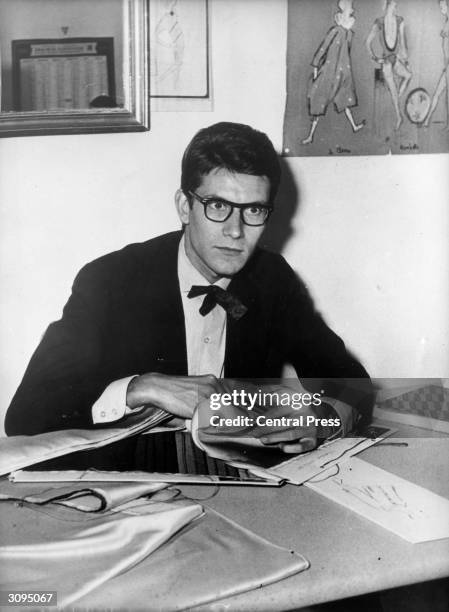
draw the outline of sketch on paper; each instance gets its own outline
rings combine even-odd
[[[390,94],[396,117],[395,130],[399,129],[403,121],[403,113],[401,109],[400,100],[406,90],[412,75],[410,70],[404,20],[401,16],[397,15],[397,0],[386,0],[384,15],[376,19],[366,40],[367,49],[374,63],[381,67],[375,71],[374,98],[378,87],[385,84]]]
[[[440,129],[449,123],[448,69],[449,49],[448,0],[434,0],[425,3],[418,0],[288,0],[287,95],[284,125],[283,153],[288,156],[317,155],[350,155],[445,152],[449,150],[449,130]]]
[[[156,47],[154,76],[159,88],[165,88],[172,91],[179,89],[180,74],[183,66],[185,41],[182,26],[179,20],[177,9],[178,0],[171,0],[164,3],[163,9],[162,13],[156,23],[154,33],[154,42]]]
[[[403,538],[411,542],[421,542],[449,537],[449,526],[447,519],[449,508],[449,500],[407,480],[356,457],[352,457],[347,461],[338,465],[338,473],[327,478],[313,479],[305,483],[306,486]]]
[[[385,512],[403,512],[409,519],[414,520],[417,512],[410,508],[406,500],[398,493],[397,486],[392,484],[386,485],[376,483],[368,484],[353,485],[349,482],[345,482],[343,479],[336,477],[332,481],[345,492],[356,497],[356,499],[373,508]]]
[[[449,0],[439,0],[440,9],[444,22],[443,27],[440,33],[442,41],[443,68],[438,80],[434,93],[432,97],[428,113],[424,123],[424,127],[429,127],[432,117],[440,99],[443,99],[445,125],[444,128],[447,132],[449,129]]]
[[[313,75],[307,92],[309,113],[312,121],[308,135],[301,144],[311,144],[320,117],[326,114],[329,104],[333,103],[335,110],[339,113],[344,112],[354,132],[358,132],[364,126],[365,122],[356,123],[351,109],[357,105],[357,99],[352,71],[351,54],[352,28],[355,22],[353,6],[353,0],[339,0],[334,18],[335,25],[331,27],[326,36],[317,49],[312,59]]]
[[[208,53],[208,7],[207,0],[153,0],[150,4],[150,10],[151,32],[150,36],[151,54],[150,62],[151,90],[151,96],[158,98],[206,98],[209,94]]]

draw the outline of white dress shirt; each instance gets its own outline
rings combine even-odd
[[[181,240],[178,255],[178,275],[185,320],[188,367],[188,375],[194,375],[213,374],[218,377],[223,377],[226,336],[226,312],[222,307],[217,305],[205,317],[198,312],[206,295],[202,295],[189,299],[187,295],[193,285],[211,285],[196,268],[195,268],[186,255],[183,235]],[[230,279],[222,278],[213,284],[225,290],[230,283]]]
[[[201,295],[190,299],[187,295],[193,285],[211,285],[189,260],[185,251],[185,241],[183,236],[180,242],[178,252],[178,276],[185,321],[188,370],[189,375],[213,374],[218,377],[223,377],[226,340],[226,312],[221,306],[217,305],[206,315],[202,316],[199,311],[205,296]],[[126,404],[126,396],[129,383],[137,375],[133,375],[112,382],[104,391],[92,408],[93,423],[103,423],[118,420],[131,411]],[[230,279],[222,278],[213,284],[225,289],[229,286]]]

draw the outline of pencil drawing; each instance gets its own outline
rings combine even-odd
[[[443,68],[430,104],[430,108],[423,126],[428,127],[433,114],[443,93],[445,93],[444,99],[445,111],[445,129],[449,131],[449,45],[449,5],[448,0],[439,0],[440,9],[444,20],[443,28],[440,33],[442,40]]]
[[[380,80],[385,83],[391,97],[396,116],[395,130],[399,129],[403,121],[403,115],[400,105],[400,99],[406,90],[412,75],[409,65],[404,19],[397,15],[397,0],[386,0],[384,6],[384,15],[376,19],[366,39],[366,46],[371,58],[380,68]]]
[[[351,64],[351,46],[353,35],[352,28],[355,22],[353,0],[339,0],[334,17],[335,25],[331,27],[325,38],[319,46],[312,60],[313,74],[307,93],[309,114],[311,118],[311,123],[308,135],[302,142],[303,146],[312,143],[320,116],[325,116],[329,105],[332,101],[338,113],[344,112],[354,132],[360,131],[364,127],[365,122],[356,123],[351,108],[357,105],[357,99]]]
[[[155,59],[155,76],[159,84],[171,80],[171,85],[175,88],[178,86],[180,74],[183,66],[184,50],[185,46],[184,33],[180,23],[177,11],[177,6],[178,0],[163,0],[163,6],[162,13],[157,21],[154,32],[156,44]]]

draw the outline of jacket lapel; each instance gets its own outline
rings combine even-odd
[[[154,355],[154,362],[153,366],[158,372],[175,375],[187,375],[187,354],[184,316],[178,278],[177,265],[178,250],[181,232],[176,232],[167,236],[167,240],[162,243],[160,250],[154,261],[148,261],[146,265],[148,274],[148,280],[145,284],[144,294],[142,300],[143,308],[148,314],[148,323],[150,327],[149,342],[153,345],[148,347],[150,355]]]
[[[237,320],[227,315],[227,333],[225,363],[225,377],[257,377],[262,375],[265,351],[264,342],[266,335],[263,330],[266,325],[264,308],[259,286],[255,277],[252,272],[252,266],[248,265],[234,277],[229,286],[229,291],[236,295],[248,309],[244,316]]]

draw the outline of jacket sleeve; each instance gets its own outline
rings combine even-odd
[[[315,308],[305,286],[297,277],[289,265],[284,284],[286,290],[281,299],[281,313],[278,320],[283,322],[279,335],[286,349],[286,356],[295,369],[304,386],[310,391],[319,392],[328,397],[337,399],[348,404],[356,410],[356,421],[359,429],[371,421],[374,392],[370,378],[362,365],[347,349],[341,338],[329,328],[320,314]]]
[[[326,60],[328,52],[334,40],[338,35],[338,30],[333,26],[327,33],[324,39],[317,49],[312,59],[311,63],[312,67],[320,69]]]
[[[6,435],[28,435],[62,429],[92,427],[91,407],[110,381],[106,373],[105,338],[104,328],[107,317],[107,283],[97,262],[84,267],[74,281],[71,295],[64,308],[62,318],[49,326],[32,357],[21,383],[8,409],[5,420]]]

